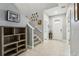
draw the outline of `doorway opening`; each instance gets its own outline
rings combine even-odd
[[[44,32],[44,40],[47,41],[45,40],[47,38],[48,41],[50,38],[52,38],[52,40],[61,41],[61,43],[64,42],[66,44],[66,47],[65,47],[65,54],[70,55],[70,44],[69,44],[69,40],[70,40],[70,22],[69,22],[70,21],[70,18],[68,16],[72,17],[70,15],[71,12],[70,12],[70,10],[68,10],[69,8],[60,8],[60,7],[55,7],[55,8],[48,9],[44,11],[44,19],[43,22],[45,22],[43,23],[43,28],[44,29],[43,32]],[[49,38],[49,35],[50,35],[50,38]],[[67,19],[68,17],[69,19]],[[47,22],[47,23],[46,23]],[[51,33],[50,32],[51,32]],[[49,33],[50,33],[50,34]]]

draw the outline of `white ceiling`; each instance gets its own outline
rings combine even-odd
[[[65,14],[67,10],[67,7],[63,8],[57,7],[53,7],[55,8],[51,8],[47,10],[45,10],[45,13],[49,16],[53,16],[61,14]]]
[[[62,13],[62,11],[65,12],[66,12],[66,6],[67,7],[71,4],[68,3],[15,3],[15,4],[20,11],[22,13],[29,18],[32,16],[32,13],[38,12],[40,20],[41,19],[43,18],[43,13],[46,9],[48,11],[46,12],[50,15],[54,14],[53,15],[57,13]],[[64,7],[65,7],[65,8],[61,8]],[[63,10],[61,10],[61,9],[62,9]]]
[[[41,20],[43,16],[43,11],[47,9],[52,8],[58,6],[58,4],[56,3],[16,3],[15,5],[17,6],[20,11],[20,12],[29,17],[31,17],[31,14],[35,12],[39,12],[38,13]]]
[[[45,13],[49,15],[47,16],[53,16],[61,14],[65,14],[66,13],[68,8],[71,4],[72,3],[61,3],[63,4],[59,4],[57,5],[59,6],[48,9],[45,10]]]

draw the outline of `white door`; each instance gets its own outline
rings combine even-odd
[[[63,38],[63,24],[64,16],[55,16],[57,17],[52,17],[53,23],[53,39],[62,40]]]

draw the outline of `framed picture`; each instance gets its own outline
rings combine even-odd
[[[20,22],[19,15],[19,14],[13,11],[8,10],[7,13],[7,20],[9,21],[16,22]]]
[[[79,3],[74,3],[74,20],[77,21],[79,20]]]

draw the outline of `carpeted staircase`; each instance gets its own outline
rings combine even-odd
[[[36,46],[41,43],[41,42],[40,38],[36,35],[34,35],[34,46]]]

